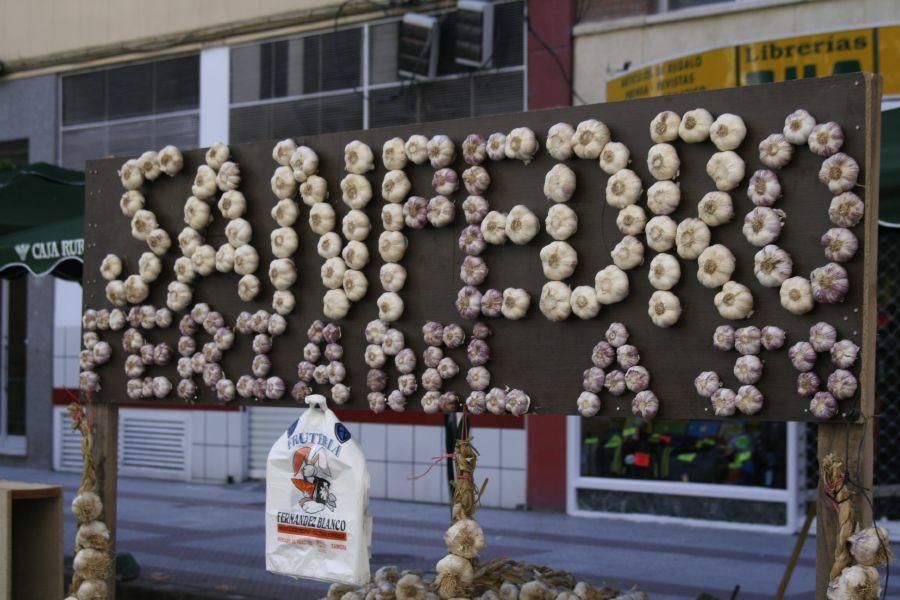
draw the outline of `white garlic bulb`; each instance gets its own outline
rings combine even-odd
[[[185,203],[183,215],[184,215],[184,222],[190,227],[200,230],[206,227],[212,220],[210,208],[209,204],[200,200],[191,195]]]
[[[329,232],[321,235],[317,243],[317,254],[322,258],[326,259],[340,256],[343,244],[339,235],[334,232]]]
[[[343,289],[349,300],[354,302],[359,301],[366,295],[368,287],[368,282],[363,272],[351,269],[345,271],[342,284]]]
[[[760,160],[764,165],[774,169],[779,169],[787,165],[793,157],[793,147],[782,134],[772,134],[759,143],[759,156]]]
[[[282,199],[292,198],[296,194],[297,188],[297,183],[294,177],[292,169],[288,166],[281,166],[276,169],[270,181],[270,186],[273,193],[277,198]]]
[[[143,172],[137,160],[132,159],[125,162],[118,172],[123,187],[127,190],[136,190],[143,184],[144,180]]]
[[[446,135],[442,134],[438,134],[429,139],[426,146],[428,160],[435,170],[447,167],[452,164],[455,158],[455,146],[451,139]]]
[[[222,142],[216,142],[210,146],[205,155],[206,164],[213,170],[218,170],[230,157],[230,151],[228,146]]]
[[[576,156],[585,159],[598,159],[603,149],[610,140],[610,131],[606,124],[594,119],[589,119],[579,123],[572,138],[572,148]]]
[[[202,165],[198,167],[191,190],[194,196],[201,200],[207,200],[213,197],[217,191],[216,174],[214,170],[207,165]]]
[[[490,211],[482,221],[480,226],[484,240],[489,243],[499,245],[505,243],[506,239],[507,214],[496,211]]]
[[[567,242],[561,241],[554,241],[541,249],[540,256],[543,272],[547,279],[558,281],[570,277],[573,273],[578,262],[577,252]]]
[[[338,289],[332,289],[327,291],[323,297],[323,314],[328,318],[334,320],[342,319],[347,315],[350,306],[350,302],[346,294],[343,289],[339,287]]]
[[[696,143],[705,141],[709,138],[710,128],[713,122],[713,118],[709,111],[702,108],[698,108],[689,111],[684,114],[679,125],[678,132],[680,138],[687,143]]]
[[[352,269],[361,270],[368,264],[370,257],[367,246],[361,242],[355,241],[350,241],[344,247],[341,252],[341,256],[348,267]]]
[[[856,186],[860,169],[858,164],[853,158],[842,152],[839,152],[828,158],[823,162],[818,175],[821,182],[827,185],[829,190],[834,194],[838,194],[849,191]]]
[[[380,283],[385,291],[394,292],[398,292],[404,287],[407,276],[407,271],[403,266],[397,263],[385,263],[380,270]]]
[[[121,280],[112,280],[107,283],[105,290],[106,297],[110,303],[116,306],[124,306],[127,302],[125,291],[124,284]]]
[[[675,237],[677,252],[679,256],[688,260],[692,260],[697,259],[702,252],[708,247],[711,236],[709,228],[703,221],[693,218],[687,218],[680,222],[677,227]]]
[[[749,180],[747,192],[748,196],[755,205],[760,206],[771,206],[781,195],[781,185],[776,174],[772,171],[768,170],[756,170]]]
[[[554,204],[549,210],[545,222],[545,228],[548,234],[555,240],[566,240],[577,231],[578,221],[577,214],[568,206],[564,204]]]
[[[723,191],[729,191],[737,187],[743,179],[745,174],[745,163],[737,154],[730,150],[713,154],[707,164],[706,171],[709,176],[714,182],[718,190]]]
[[[555,159],[559,161],[565,161],[572,157],[573,153],[573,137],[575,133],[575,129],[569,123],[560,122],[550,127],[547,134],[546,147],[549,154]]]
[[[371,185],[366,177],[351,173],[342,179],[340,186],[342,191],[342,199],[346,205],[353,209],[362,209],[368,204],[372,197],[372,192]]]
[[[192,259],[188,257],[180,257],[175,262],[173,267],[177,281],[184,283],[190,283],[195,279],[196,275],[193,264]]]
[[[176,175],[183,167],[183,157],[181,152],[175,146],[167,145],[157,153],[157,160],[161,171],[165,173],[170,177]]]
[[[725,113],[721,115],[711,124],[709,132],[711,140],[720,151],[728,151],[736,149],[742,142],[746,135],[747,131],[745,123],[739,116],[729,113]]]
[[[345,239],[363,242],[368,236],[371,229],[371,224],[369,218],[366,213],[361,210],[353,209],[348,212],[342,220],[342,232]]]
[[[347,266],[344,260],[339,257],[333,257],[325,261],[320,270],[321,279],[324,286],[330,289],[342,288],[344,274],[347,270]]]
[[[627,274],[621,269],[614,265],[610,265],[599,271],[595,277],[595,289],[598,300],[601,304],[614,304],[626,298],[629,291],[629,283]]]
[[[252,274],[247,274],[242,276],[238,283],[238,296],[242,301],[249,302],[255,299],[259,294],[261,290],[261,284],[258,278]]]
[[[252,228],[249,222],[241,217],[230,221],[225,228],[225,234],[230,244],[236,248],[248,244],[252,238]]]
[[[571,296],[571,290],[569,286],[560,281],[550,281],[543,286],[539,302],[539,308],[548,320],[555,321],[562,321],[568,318],[571,313],[572,309],[570,302]]]
[[[291,313],[295,306],[295,298],[292,292],[283,290],[273,292],[272,308],[280,315],[286,315]]]
[[[597,293],[593,286],[577,286],[572,292],[570,297],[570,301],[572,312],[581,319],[592,319],[598,314],[601,306],[597,297]]]
[[[719,226],[729,222],[734,218],[734,210],[732,198],[727,192],[716,191],[705,194],[698,204],[698,217],[711,227]]]
[[[794,314],[804,314],[812,310],[814,302],[811,285],[808,279],[800,276],[795,276],[787,279],[781,284],[780,291],[780,300],[783,307],[790,312]]]
[[[428,139],[422,135],[416,134],[409,137],[404,146],[405,153],[409,161],[415,164],[423,164],[428,158],[428,148],[427,150]]]
[[[197,274],[203,276],[208,276],[214,272],[215,268],[215,261],[216,251],[211,245],[205,244],[198,247],[191,258],[194,269]]]
[[[747,213],[742,230],[747,240],[752,244],[758,247],[762,247],[776,241],[780,235],[783,227],[786,214],[782,210],[764,206],[758,206]]]
[[[647,161],[648,169],[653,177],[657,180],[670,180],[676,178],[679,172],[680,166],[680,159],[673,145],[666,143],[658,143],[650,148],[648,152]]]
[[[191,288],[186,284],[181,282],[176,281],[169,284],[167,290],[167,307],[171,310],[177,312],[183,311],[187,307],[191,300],[192,296]]]
[[[681,194],[679,185],[671,181],[658,181],[652,185],[647,191],[647,205],[651,212],[658,215],[668,215],[675,211],[678,207],[680,202]]]
[[[271,246],[273,255],[277,258],[289,258],[297,250],[299,241],[296,232],[290,227],[281,227],[272,231],[270,235]]]
[[[216,176],[216,183],[219,190],[223,191],[235,190],[240,184],[241,179],[239,166],[235,162],[227,161],[220,168]]]
[[[120,200],[120,209],[124,216],[131,218],[135,215],[135,213],[143,208],[145,204],[144,196],[138,190],[127,190],[122,196]]]
[[[162,256],[167,252],[171,246],[171,240],[167,232],[163,228],[158,228],[151,231],[147,239],[148,246],[155,255]]]
[[[630,152],[627,146],[623,143],[610,141],[606,144],[600,154],[599,159],[599,165],[604,172],[611,175],[626,167],[630,161]]]
[[[381,193],[385,201],[392,203],[400,203],[405,200],[411,189],[411,183],[403,170],[392,170],[385,174],[382,184]]]
[[[154,213],[145,209],[136,211],[132,219],[131,228],[132,236],[139,241],[147,241],[151,232],[159,227]]]
[[[161,273],[162,264],[159,258],[151,252],[144,252],[140,257],[138,263],[138,273],[141,279],[148,283],[155,281]]]
[[[617,226],[620,232],[626,235],[638,235],[643,232],[647,219],[643,208],[635,204],[627,206],[619,211],[616,221]]]
[[[822,156],[830,156],[836,153],[842,147],[844,140],[844,134],[840,125],[835,122],[826,122],[814,126],[810,132],[807,141],[810,150],[815,154]]]
[[[382,205],[381,215],[382,225],[386,231],[399,231],[403,229],[405,224],[404,220],[402,204],[389,204]]]
[[[218,208],[222,216],[228,219],[235,219],[241,217],[246,210],[246,200],[243,194],[239,191],[235,190],[231,190],[222,194],[218,203]],[[296,205],[293,201],[287,200],[292,204]],[[273,218],[274,216],[274,209],[273,210]]]
[[[254,273],[258,266],[259,258],[256,249],[250,245],[245,245],[235,249],[234,264],[234,269],[235,273],[242,275]]]
[[[297,146],[293,139],[288,138],[277,142],[272,151],[272,158],[279,164],[285,166],[289,166],[291,161],[291,157],[297,149]]]
[[[697,280],[704,286],[708,288],[718,288],[730,280],[736,265],[736,260],[732,252],[725,246],[721,244],[716,244],[708,247],[698,256]]]
[[[507,158],[521,160],[527,165],[532,160],[538,149],[539,145],[536,135],[529,127],[519,127],[512,130],[506,137],[505,149],[504,150]]]
[[[382,150],[382,161],[386,169],[391,170],[403,169],[406,165],[408,160],[405,150],[405,144],[403,140],[397,136],[384,142]]]
[[[296,181],[301,184],[318,171],[319,159],[315,151],[306,146],[300,146],[290,155],[289,164],[292,169],[293,176]]]
[[[311,175],[299,186],[299,191],[302,201],[309,206],[313,206],[318,203],[324,202],[328,197],[327,183],[325,179],[317,175]]]
[[[669,327],[675,324],[680,317],[682,310],[680,301],[676,295],[668,291],[658,290],[652,294],[648,304],[648,314],[655,325],[659,327]]]
[[[783,129],[783,134],[788,141],[795,145],[802,145],[807,143],[809,136],[816,124],[815,118],[805,110],[799,109],[790,114],[786,117]]]
[[[122,272],[123,265],[120,258],[114,254],[107,254],[102,261],[100,267],[100,272],[102,277],[107,280],[115,280]]]
[[[379,254],[384,261],[390,263],[400,262],[405,254],[408,244],[408,240],[405,235],[400,232],[392,231],[385,231],[380,234],[378,244]]]
[[[543,191],[548,200],[559,203],[568,202],[574,193],[576,185],[575,173],[569,167],[562,163],[558,163],[552,167],[545,177]]]
[[[530,209],[523,205],[515,205],[509,212],[505,220],[505,229],[507,239],[517,245],[524,245],[531,241],[537,234],[540,228],[540,223],[538,219]]]
[[[495,161],[505,159],[506,134],[499,132],[495,132],[488,137],[485,150],[488,158]]]
[[[445,196],[439,195],[429,199],[427,207],[427,218],[429,223],[438,228],[444,227],[452,223],[455,216],[455,205]]]
[[[678,260],[670,254],[666,253],[659,253],[651,261],[648,276],[651,285],[658,290],[669,290],[677,284],[681,277],[681,269]]]
[[[714,303],[719,313],[723,318],[735,320],[749,318],[753,312],[754,302],[752,294],[747,287],[739,283],[732,281],[728,281],[723,286],[721,291],[717,293],[714,299]]]
[[[790,277],[792,273],[793,263],[789,254],[784,249],[772,244],[764,246],[754,257],[754,273],[761,284],[767,287],[780,287],[785,280]]]
[[[318,235],[324,235],[334,229],[336,217],[334,209],[328,202],[318,202],[311,207],[308,220],[311,230]]]
[[[353,140],[346,145],[344,151],[345,170],[349,173],[359,174],[363,174],[370,170],[374,169],[374,156],[370,147],[366,144],[358,140]]]
[[[658,252],[666,252],[671,249],[675,242],[677,229],[677,225],[674,220],[667,216],[657,216],[650,219],[645,226],[645,230],[647,245],[652,249]]]
[[[218,272],[226,273],[233,270],[234,262],[234,247],[227,243],[225,243],[217,249],[215,257],[215,267]]]
[[[503,298],[501,310],[504,317],[511,320],[518,320],[525,316],[530,305],[530,295],[524,289],[518,288],[506,288],[503,292]]]
[[[269,278],[276,290],[286,290],[295,283],[297,276],[296,268],[293,261],[288,258],[278,258],[270,262],[269,271]]]
[[[640,179],[634,172],[629,169],[621,169],[614,174],[608,179],[606,187],[606,200],[608,204],[614,208],[620,209],[632,204],[636,203],[642,191],[642,185]]]
[[[397,320],[402,316],[404,309],[404,303],[400,296],[394,292],[385,292],[379,296],[377,303],[379,314],[379,318],[388,322],[393,322]]]
[[[662,111],[651,121],[649,130],[651,139],[657,143],[669,142],[677,139],[682,117],[676,113],[671,111]]]

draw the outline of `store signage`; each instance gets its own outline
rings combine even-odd
[[[73,239],[71,240],[62,240],[58,241],[54,240],[29,244],[25,243],[17,244],[14,248],[21,260],[26,260],[30,254],[32,259],[39,260],[43,260],[59,258],[79,257],[83,255],[84,243],[84,239]]]
[[[880,72],[884,78],[883,94],[888,95],[900,94],[900,26],[892,26],[841,31],[764,41],[719,48],[664,61],[639,68],[607,81],[606,96],[608,101],[624,100],[730,87],[863,71]]]

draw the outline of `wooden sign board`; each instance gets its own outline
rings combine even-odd
[[[320,173],[327,181],[338,220],[349,210],[341,200],[345,144],[357,138],[373,147],[377,168],[367,174],[375,195],[365,210],[373,226],[366,243],[373,258],[364,271],[369,283],[368,293],[339,323],[343,331],[344,359],[353,396],[347,407],[367,409],[364,325],[377,316],[376,298],[381,294],[377,240],[382,230],[380,189],[385,170],[379,159],[383,142],[395,136],[447,134],[458,146],[469,133],[491,134],[526,125],[536,132],[542,148],[528,166],[517,160],[485,161],[492,183],[484,195],[494,210],[507,211],[519,203],[527,206],[542,220],[541,233],[528,245],[489,246],[483,255],[491,271],[481,289],[519,287],[531,293],[531,307],[523,320],[485,319],[492,329],[490,370],[493,385],[522,389],[532,398],[531,410],[539,414],[575,414],[584,370],[591,366],[591,352],[611,322],[625,323],[651,377],[651,388],[660,399],[659,418],[692,419],[712,417],[708,400],[695,393],[693,382],[699,372],[713,369],[735,391],[740,385],[731,372],[739,353],[714,351],[711,336],[718,325],[776,325],[787,331],[787,344],[777,352],[763,351],[764,373],[758,387],[765,396],[765,407],[752,420],[812,420],[807,401],[795,392],[796,375],[786,348],[807,336],[811,324],[824,320],[863,349],[854,369],[862,381],[856,397],[842,402],[838,419],[856,419],[861,411],[871,414],[873,384],[880,80],[864,73],[844,76],[624,102],[323,135],[295,141],[313,148],[320,156]],[[645,189],[653,183],[646,164],[650,121],[663,109],[682,113],[701,106],[715,115],[730,112],[743,117],[749,134],[737,150],[746,164],[746,178],[734,192],[735,219],[712,230],[712,242],[726,245],[738,259],[733,279],[751,288],[756,306],[750,319],[730,323],[718,315],[713,301],[716,290],[704,288],[696,279],[697,261],[681,260],[682,278],[672,291],[680,298],[684,313],[675,325],[665,330],[652,324],[646,311],[653,290],[646,276],[654,252],[648,248],[643,266],[629,271],[630,293],[623,302],[603,307],[596,319],[551,322],[537,309],[544,278],[538,252],[552,240],[542,225],[551,203],[542,192],[545,175],[556,162],[543,148],[548,129],[555,123],[598,119],[609,125],[613,139],[626,144]],[[771,133],[781,131],[786,115],[801,107],[821,121],[836,121],[847,135],[842,150],[857,160],[861,168],[857,192],[866,204],[865,220],[853,229],[860,242],[860,252],[846,265],[851,288],[843,304],[817,304],[810,313],[796,317],[780,306],[778,289],[760,286],[753,273],[755,248],[742,235],[743,216],[754,207],[746,194],[748,176],[761,167],[757,144]],[[456,221],[446,228],[404,229],[410,245],[402,262],[410,274],[401,295],[406,309],[396,326],[419,357],[425,348],[420,329],[427,320],[472,326],[458,316],[454,303],[461,284],[459,272],[464,256],[456,241],[466,222],[459,207],[467,195],[463,188],[452,197],[458,208]],[[206,302],[232,325],[239,311],[271,310],[272,287],[266,273],[272,257],[268,234],[276,226],[269,212],[276,201],[269,182],[277,165],[271,157],[274,141],[231,146],[231,155],[241,168],[241,189],[248,201],[247,218],[253,226],[253,243],[260,255],[259,277],[265,287],[256,301],[245,304],[237,296],[238,275],[214,273],[193,283],[193,302]],[[123,159],[106,159],[88,163],[84,299],[85,308],[110,308],[98,267],[107,252],[122,256],[126,274],[137,273],[137,260],[148,247],[130,236],[130,224],[117,207],[122,188],[116,172]],[[831,226],[827,211],[833,195],[816,177],[823,159],[801,146],[780,174],[784,197],[775,204],[786,212],[786,224],[777,243],[792,255],[795,274],[805,275],[827,263],[818,239]],[[604,201],[607,176],[594,160],[567,160],[577,176],[577,189],[570,203],[579,217],[578,232],[568,240],[578,253],[578,266],[567,284],[592,286],[596,272],[612,263],[609,253],[622,237],[616,226],[617,211]],[[309,208],[300,202],[301,215],[294,227],[300,238],[297,283],[291,288],[298,301],[285,334],[274,340],[271,371],[292,387],[310,323],[322,316],[321,258],[316,253],[317,237],[306,224]],[[147,303],[165,306],[167,284],[174,279],[171,265],[181,255],[176,242],[196,168],[203,163],[204,150],[185,151],[185,169],[174,178],[163,176],[144,187],[147,204],[173,239],[173,247],[163,258],[163,275],[153,284]],[[707,160],[716,150],[711,142],[692,144],[675,141],[680,160],[681,205],[672,216],[676,221],[697,216],[697,202],[716,187],[706,173]],[[114,348],[113,360],[98,368],[102,388],[95,401],[121,403],[126,401],[122,332],[101,332]],[[220,362],[231,380],[251,372],[251,336],[240,336]],[[432,197],[432,168],[428,164],[406,167],[414,195]],[[603,392],[601,416],[630,416],[632,393],[616,397]],[[444,384],[465,399],[469,392],[464,376],[468,366],[464,347],[447,352],[460,364],[460,375]],[[204,235],[215,248],[225,243],[225,219],[213,207],[214,220]],[[148,341],[178,343],[178,330],[145,331]],[[163,375],[178,384],[174,364],[146,369],[148,375]],[[833,368],[826,355],[820,355],[815,369],[824,382]],[[201,403],[216,403],[215,394],[197,378]],[[407,410],[420,410],[421,389],[407,404]],[[466,167],[459,151],[453,166],[459,173]],[[147,404],[178,401],[174,393],[167,399],[141,401]],[[390,366],[390,391],[398,373]],[[271,404],[291,404],[289,395]],[[329,386],[315,386],[316,391],[327,394]],[[210,339],[201,331],[198,346]],[[425,369],[420,359],[417,376]]]

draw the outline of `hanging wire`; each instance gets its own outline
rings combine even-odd
[[[560,74],[568,86],[572,97],[582,104],[588,104],[577,92],[574,87],[574,82],[566,70],[561,60],[556,52],[532,26],[529,15],[526,13],[524,17],[528,30],[551,56],[558,68]]]

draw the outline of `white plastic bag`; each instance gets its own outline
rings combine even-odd
[[[271,572],[301,578],[360,585],[368,584],[371,537],[371,518],[368,513],[369,477],[364,455],[348,430],[327,406],[325,397],[311,394],[306,401],[310,406],[281,436],[271,448],[267,461],[266,484],[266,569]]]

